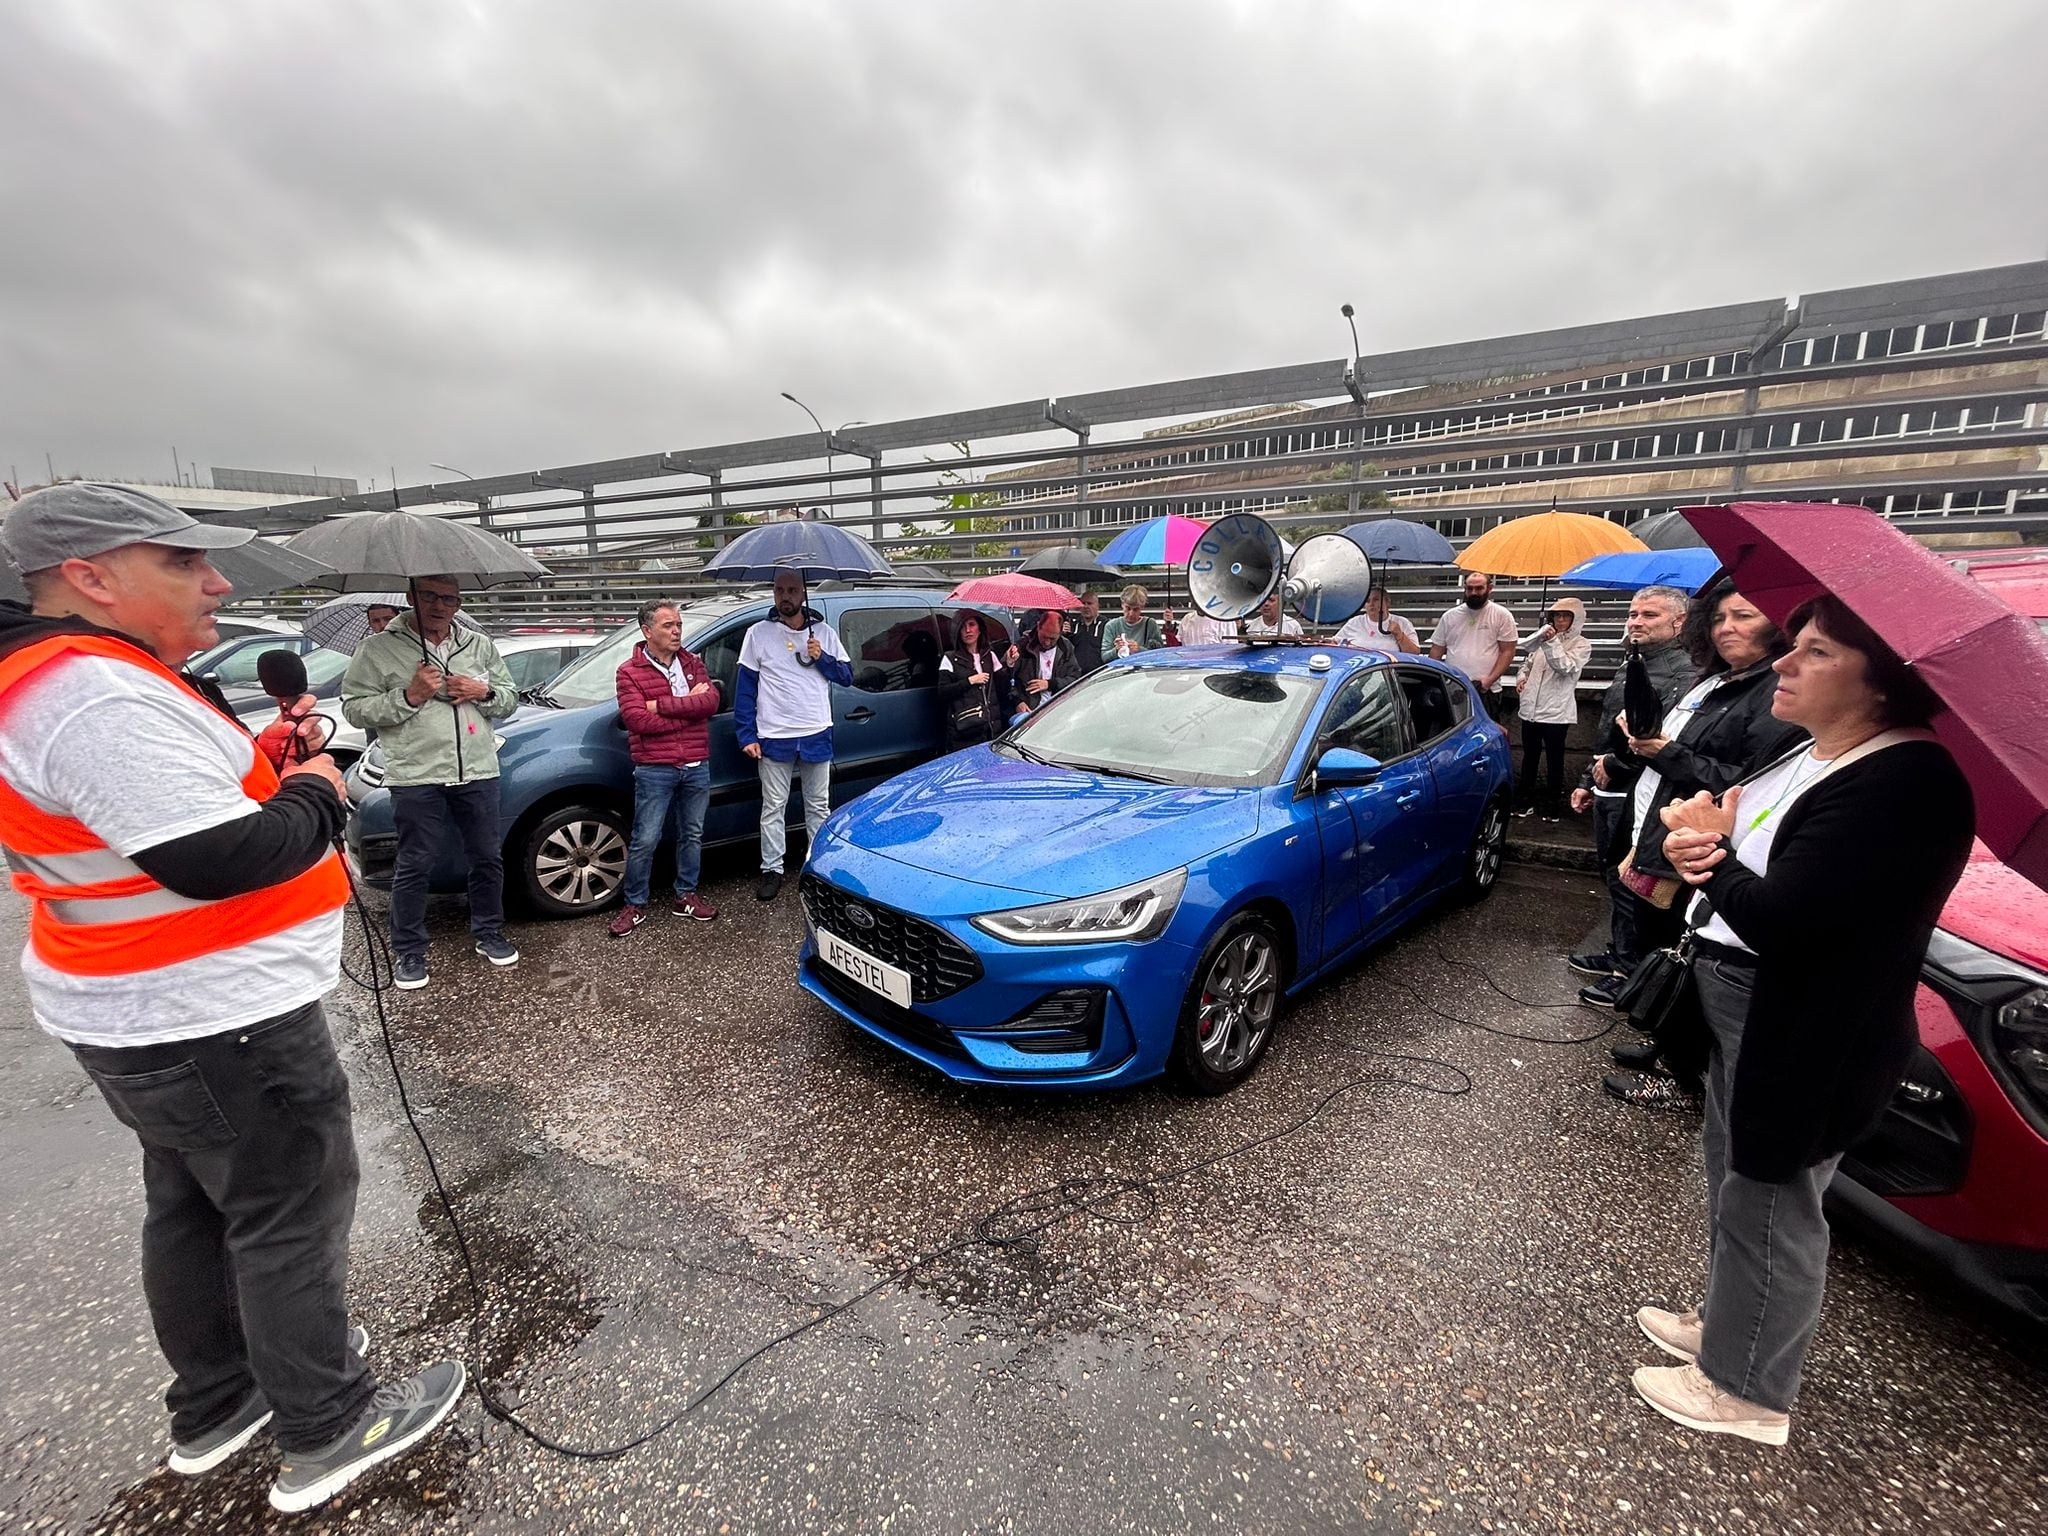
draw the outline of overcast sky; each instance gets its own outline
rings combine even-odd
[[[480,475],[803,430],[788,388],[835,425],[1332,357],[1349,350],[1337,305],[1354,301],[1367,352],[2020,261],[2048,256],[2048,6],[2037,0],[1451,4],[1180,0],[1160,4],[537,0],[27,0],[0,6],[0,470],[169,477],[173,444],[188,462],[432,480],[436,459]]]

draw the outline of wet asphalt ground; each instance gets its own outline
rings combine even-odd
[[[542,1434],[586,1447],[638,1437],[771,1337],[880,1282],[859,1306],[757,1359],[669,1433],[613,1461],[561,1458],[465,1402],[444,1433],[312,1516],[272,1517],[263,1500],[276,1460],[266,1440],[197,1482],[163,1471],[162,1379],[135,1272],[139,1155],[62,1049],[32,1029],[12,965],[0,972],[0,1198],[9,1239],[0,1255],[0,1530],[101,1532],[1404,1531],[2038,1531],[2048,1527],[2048,1366],[2042,1342],[1852,1232],[1838,1233],[1826,1310],[1787,1450],[1695,1436],[1651,1414],[1627,1389],[1633,1367],[1661,1361],[1631,1322],[1637,1305],[1697,1300],[1704,1231],[1691,1116],[1630,1110],[1598,1093],[1609,1038],[1550,1045],[1479,1032],[1424,1007],[1551,1039],[1596,1034],[1609,1017],[1509,1002],[1569,1000],[1578,983],[1555,958],[1599,923],[1601,897],[1590,875],[1514,864],[1484,905],[1444,909],[1294,1008],[1255,1079],[1218,1101],[1155,1086],[1089,1099],[964,1090],[843,1025],[793,983],[801,916],[793,893],[758,907],[743,862],[725,858],[705,886],[725,914],[707,927],[656,916],[629,941],[608,942],[600,922],[514,925],[524,961],[501,972],[468,953],[459,903],[436,908],[432,987],[388,1000],[400,1059],[489,1291],[474,1338],[460,1265],[396,1103],[365,995],[345,986],[330,1006],[354,1080],[365,1176],[351,1284],[377,1369],[394,1375],[459,1352]],[[1157,1185],[1014,1204],[1064,1180],[1140,1180],[1300,1128]],[[5,897],[0,948],[20,943],[20,904]],[[897,1284],[885,1282],[918,1254],[951,1247]]]

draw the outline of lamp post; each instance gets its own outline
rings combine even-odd
[[[798,406],[811,420],[826,444],[828,500],[836,490],[833,449],[834,435],[824,428],[820,419],[810,407],[788,391],[781,391],[781,397]]]
[[[1358,411],[1358,424],[1354,431],[1354,450],[1347,516],[1350,522],[1357,522],[1359,507],[1359,482],[1362,472],[1362,454],[1366,409],[1366,398],[1360,377],[1362,368],[1354,307],[1348,302],[1341,304],[1340,312],[1350,329],[1352,344],[1352,360],[1344,381]]]
[[[490,498],[486,497],[479,504],[479,525],[484,531],[491,532],[495,531],[491,516]],[[430,461],[430,467],[456,474],[470,480],[475,480],[477,477],[451,465]]]

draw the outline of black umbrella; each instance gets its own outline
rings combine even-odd
[[[1624,686],[1623,701],[1630,734],[1641,739],[1654,735],[1663,722],[1664,706],[1647,672],[1647,667],[1638,647],[1631,643],[1627,648],[1627,656],[1624,665]]]
[[[1651,550],[1665,550],[1706,547],[1706,542],[1677,510],[1650,515],[1628,526],[1627,531],[1636,536]]]
[[[1104,564],[1095,553],[1079,546],[1070,545],[1041,550],[1016,567],[1018,573],[1069,585],[1110,582],[1122,578],[1120,567]]]

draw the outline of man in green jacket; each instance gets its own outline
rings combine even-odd
[[[516,964],[520,953],[503,934],[503,864],[500,839],[497,740],[489,722],[511,715],[520,701],[509,672],[487,635],[455,624],[462,591],[453,576],[425,576],[409,583],[410,609],[359,646],[342,681],[342,713],[351,724],[376,731],[386,766],[398,844],[390,907],[395,986],[406,990],[427,984],[425,906],[427,886],[451,820],[463,843],[468,863],[470,918],[476,952],[501,967]]]

